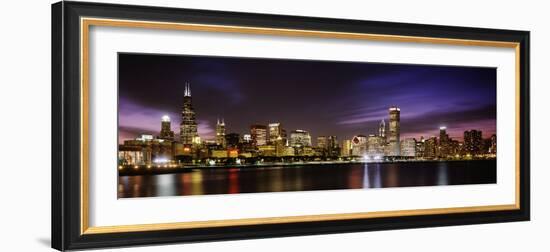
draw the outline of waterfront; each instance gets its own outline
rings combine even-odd
[[[482,184],[496,183],[496,160],[473,160],[471,161],[411,162],[379,163],[355,163],[309,166],[278,166],[255,168],[223,168],[203,169],[182,173],[129,176],[118,176],[118,198],[197,195],[297,191],[351,189],[449,185]]]

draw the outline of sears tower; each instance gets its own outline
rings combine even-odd
[[[195,118],[195,113],[193,109],[192,103],[191,92],[189,83],[186,83],[185,86],[183,102],[182,119],[180,126],[180,139],[183,144],[192,144],[200,142],[200,140],[198,136],[197,125]]]
[[[389,152],[388,154],[391,156],[400,156],[400,108],[396,106],[393,106],[389,108],[389,136],[388,140]]]

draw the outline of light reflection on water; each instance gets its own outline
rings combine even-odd
[[[176,177],[171,174],[164,174],[155,176],[154,177],[156,180],[154,182],[157,186],[157,195],[160,196],[167,196],[176,195]]]
[[[437,185],[447,185],[448,183],[448,167],[445,163],[441,162],[438,167]]]
[[[119,176],[118,193],[119,198],[134,197],[144,197],[186,195],[221,194],[294,191],[323,190],[423,186],[496,183],[496,160],[487,160],[485,161],[434,162],[398,163],[338,164],[330,165],[282,167],[278,166],[259,169],[239,168],[194,170],[189,172],[172,174],[133,176]]]

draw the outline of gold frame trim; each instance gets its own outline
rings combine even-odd
[[[290,29],[267,28],[242,26],[210,25],[203,24],[160,22],[113,19],[89,18],[84,17],[80,19],[81,57],[81,176],[80,192],[81,196],[81,235],[111,233],[167,230],[248,225],[275,224],[297,222],[306,222],[336,220],[342,220],[406,216],[427,215],[515,210],[520,209],[520,124],[519,120],[520,112],[520,52],[519,43],[511,42],[441,38],[410,36],[372,34]],[[340,39],[346,39],[393,42],[425,43],[470,46],[502,47],[515,49],[516,103],[516,164],[515,204],[481,206],[406,210],[369,212],[275,217],[182,222],[89,227],[89,128],[89,26],[98,26],[121,27],[209,32],[236,33],[262,35],[292,36]]]

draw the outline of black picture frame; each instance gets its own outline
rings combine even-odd
[[[57,2],[52,5],[52,183],[51,217],[52,221],[52,247],[59,250],[65,250],[164,243],[243,239],[382,230],[518,221],[530,220],[530,147],[529,40],[530,36],[528,31],[489,29],[401,23],[336,19],[214,11],[157,7],[73,2]],[[122,232],[99,234],[81,234],[81,172],[78,168],[81,162],[80,133],[81,124],[80,95],[80,17],[96,17],[135,20],[142,20],[274,28],[407,36],[512,42],[519,43],[520,58],[519,119],[519,173],[519,209],[498,211],[457,213],[327,221],[317,221],[254,225],[150,231]]]

